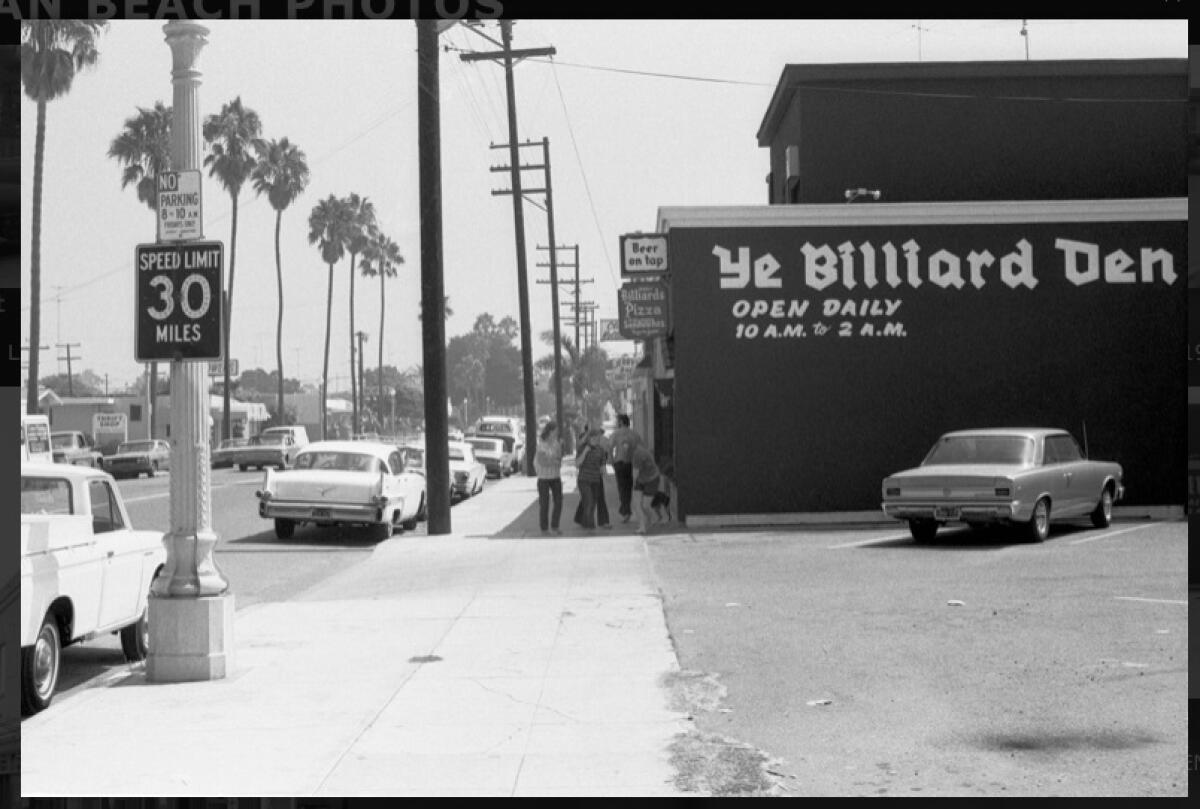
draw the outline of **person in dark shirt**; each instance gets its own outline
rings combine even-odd
[[[598,512],[598,507],[603,490],[604,467],[607,459],[607,446],[603,439],[603,430],[595,427],[586,433],[580,443],[576,460],[578,487],[581,499],[574,520],[588,530],[595,528],[599,517],[599,527],[607,529],[611,528],[606,509]]]

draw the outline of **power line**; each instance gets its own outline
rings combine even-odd
[[[566,104],[555,66],[556,60],[551,60],[552,70],[554,70],[555,81],[572,145],[583,182],[592,216],[605,258],[607,267],[614,290],[619,288],[616,278],[611,257],[608,250],[608,244],[599,221],[594,200],[583,164]]]

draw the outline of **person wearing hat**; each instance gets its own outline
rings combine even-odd
[[[576,459],[578,489],[581,499],[574,520],[586,529],[590,530],[597,526],[597,519],[600,528],[611,529],[606,508],[598,509],[603,495],[604,469],[608,454],[608,447],[601,428],[592,428],[586,432],[580,442]]]

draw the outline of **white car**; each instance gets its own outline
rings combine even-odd
[[[482,492],[487,472],[485,466],[476,459],[473,447],[468,442],[450,441],[449,446],[449,466],[451,490],[451,501],[455,498],[465,499]]]
[[[73,465],[31,462],[21,467],[21,690],[23,711],[29,715],[49,706],[59,677],[61,648],[106,633],[120,633],[123,652],[128,660],[141,660],[147,656],[149,639],[147,608],[150,585],[167,560],[161,531],[133,530],[119,490],[112,476],[101,470]]]
[[[262,488],[257,493],[260,516],[274,520],[275,535],[282,540],[292,537],[297,526],[310,522],[319,526],[354,525],[377,527],[385,538],[392,536],[397,527],[412,531],[425,516],[425,476],[405,468],[403,453],[394,445],[368,441],[320,441],[307,444],[294,458],[292,470],[266,469]]]

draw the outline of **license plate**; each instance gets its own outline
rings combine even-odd
[[[960,509],[953,507],[935,507],[934,512],[935,519],[958,519],[960,515]]]
[[[314,508],[312,511],[312,516],[315,518],[328,518],[330,515],[330,510],[327,508]]]

